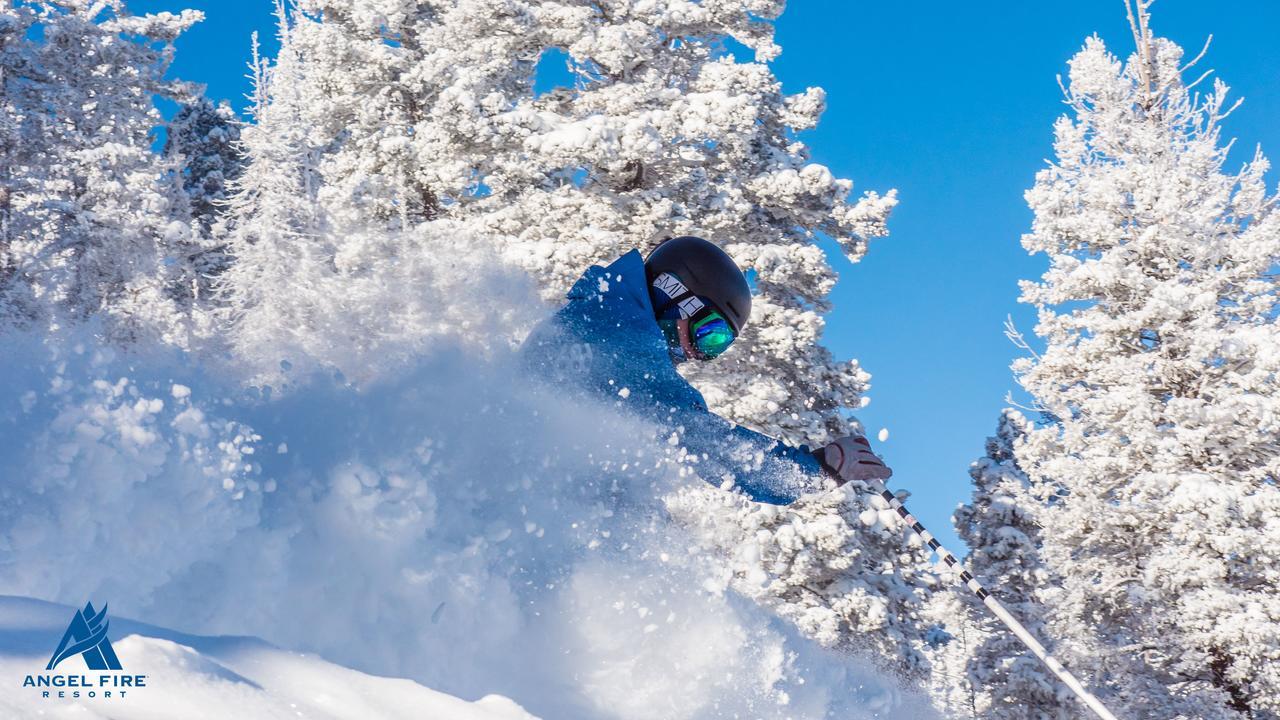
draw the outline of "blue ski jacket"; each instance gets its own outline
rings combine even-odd
[[[676,371],[665,337],[656,321],[647,286],[641,253],[633,249],[606,267],[593,266],[584,273],[567,295],[568,304],[537,326],[521,347],[521,359],[528,372],[559,389],[582,392],[609,401],[621,400],[621,406],[674,432],[687,450],[698,457],[697,471],[704,479],[718,485],[729,479],[756,502],[787,504],[821,487],[820,464],[808,448],[793,448],[767,436],[736,425],[710,412],[701,394]]]

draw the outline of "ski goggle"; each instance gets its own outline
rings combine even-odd
[[[683,357],[687,359],[710,360],[722,354],[737,338],[725,316],[707,306],[703,311],[691,318],[683,317],[678,318],[672,317],[659,320],[659,324],[671,345],[678,348]]]
[[[723,353],[736,340],[736,335],[725,317],[716,310],[712,310],[702,318],[689,321],[689,335],[690,343],[702,359],[712,359]]]

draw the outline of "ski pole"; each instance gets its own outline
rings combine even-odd
[[[960,571],[960,577],[995,616],[1025,645],[1039,658],[1042,663],[1069,687],[1084,704],[1103,720],[1117,720],[1115,716],[1073,676],[1058,660],[1048,653],[1045,647],[987,590],[972,575],[952,554],[943,547],[905,507],[902,502],[879,481],[871,480],[869,482],[920,538],[926,542],[931,550],[939,554],[947,565]]]

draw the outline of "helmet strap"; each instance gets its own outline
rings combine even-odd
[[[702,299],[690,290],[675,276],[669,273],[663,273],[652,280],[652,287],[669,299],[655,310],[655,317],[661,317],[674,306],[678,306],[680,317],[685,318],[691,318],[707,306]]]

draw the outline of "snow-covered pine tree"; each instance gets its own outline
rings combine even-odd
[[[359,382],[412,357],[425,343],[445,334],[479,352],[512,342],[512,324],[530,325],[536,312],[522,283],[504,275],[491,247],[455,220],[429,217],[378,170],[399,142],[393,136],[404,124],[378,121],[379,98],[389,83],[376,58],[358,54],[359,44],[344,38],[336,11],[321,16],[289,10],[283,1],[276,4],[280,50],[274,64],[255,57],[254,122],[241,130],[246,169],[234,184],[230,213],[235,223],[227,239],[232,262],[217,282],[220,310],[229,321],[229,345],[257,378],[279,385],[282,369],[301,363],[337,369]],[[374,55],[392,53],[396,49],[379,41]],[[482,295],[485,302],[468,302],[463,299]],[[381,140],[369,140],[368,132],[380,132]]]
[[[186,97],[191,89],[164,77],[172,56],[174,38],[202,17],[195,11],[130,16],[122,0],[61,0],[5,3],[4,16],[24,18],[26,33],[6,41],[5,95],[22,147],[7,166],[7,226],[0,264],[1,294],[12,315],[29,322],[51,323],[99,314],[111,336],[120,342],[141,336],[157,336],[182,345],[186,342],[186,309],[180,299],[192,280],[186,255],[192,232],[183,206],[165,183],[166,166],[151,148],[152,133],[162,122],[152,99],[157,96]]]
[[[647,250],[669,234],[698,233],[720,243],[746,268],[754,269],[759,295],[746,337],[716,365],[690,372],[717,412],[794,443],[821,443],[852,428],[843,410],[855,407],[868,379],[855,362],[837,362],[819,342],[834,277],[814,233],[833,237],[852,261],[862,257],[868,239],[882,235],[894,195],[852,195],[852,185],[811,160],[794,133],[815,125],[824,105],[821,89],[786,96],[766,63],[778,54],[770,21],[782,11],[782,2],[687,3],[622,0],[586,4],[532,0],[499,3],[486,0],[359,2],[355,0],[302,0],[291,40],[306,59],[304,86],[315,90],[303,111],[317,149],[318,197],[337,238],[330,252],[354,259],[372,251],[368,232],[403,232],[435,219],[451,219],[498,241],[507,256],[541,280],[546,298],[557,301],[587,265],[613,259],[632,247]],[[539,59],[567,57],[575,78],[574,86],[534,95]],[[756,61],[741,63],[722,49],[732,39],[755,51]]]
[[[25,198],[38,194],[38,175],[29,169],[41,165],[36,159],[45,153],[44,140],[38,133],[39,128],[27,107],[33,98],[24,91],[24,79],[31,72],[30,59],[34,51],[33,42],[28,34],[37,14],[28,4],[4,0],[0,4],[0,104],[0,216],[0,321],[10,324],[22,324],[39,317],[41,304],[34,296],[33,289],[21,275],[20,255],[25,231],[30,223]]]
[[[206,97],[196,97],[183,105],[169,123],[164,153],[173,158],[180,171],[183,190],[189,198],[193,217],[206,232],[225,215],[224,208],[229,194],[228,185],[243,171],[243,160],[238,147],[241,125],[229,103],[225,101],[215,104]]]
[[[10,247],[13,241],[12,198],[17,191],[13,169],[31,162],[32,144],[21,136],[21,112],[16,102],[14,80],[19,77],[25,46],[27,29],[32,19],[31,14],[26,8],[15,7],[11,0],[4,0],[0,5],[0,323],[11,323],[29,313],[26,309],[13,306],[16,300],[7,289],[13,286],[16,264],[10,260]]]
[[[970,550],[966,565],[994,592],[1002,604],[1052,651],[1053,644],[1045,629],[1046,609],[1037,596],[1048,583],[1048,574],[1040,560],[1040,532],[1036,517],[1041,507],[1015,457],[1015,448],[1026,435],[1030,423],[1016,410],[1006,409],[1000,417],[995,435],[987,439],[985,455],[971,465],[970,474],[974,487],[971,503],[958,507],[953,519],[958,533]],[[979,641],[970,644],[966,679],[975,689],[975,707],[980,717],[996,720],[1066,720],[1077,717],[1082,709],[1057,678],[969,592],[961,588],[967,616],[956,621],[977,624]]]
[[[210,283],[228,266],[229,258],[225,246],[227,207],[231,184],[240,176],[244,165],[239,143],[241,124],[227,102],[216,104],[204,97],[196,97],[184,104],[169,123],[164,153],[178,169],[177,179],[188,199],[191,214],[199,233],[199,249],[191,260],[198,285],[194,288],[198,298],[208,296]]]
[[[320,184],[314,165],[318,150],[312,143],[310,128],[304,120],[305,107],[314,91],[304,73],[304,59],[295,43],[283,0],[276,0],[279,51],[273,63],[260,57],[256,33],[253,38],[251,123],[244,127],[239,141],[246,161],[243,173],[233,180],[229,214],[236,219],[227,243],[233,259],[216,283],[231,325],[230,344],[241,350],[272,343],[284,347],[317,334],[316,321],[323,313],[312,294],[318,282],[330,275],[332,250],[320,233],[322,213],[315,198]]]
[[[923,616],[929,625],[924,636],[923,652],[929,664],[929,673],[925,686],[935,706],[943,716],[955,720],[977,720],[981,717],[978,712],[980,691],[975,687],[967,668],[976,648],[987,639],[966,595],[967,589],[954,585],[954,580],[946,581],[944,572],[939,580],[945,583],[930,593],[924,607]],[[983,707],[987,706],[984,693]]]
[[[1027,198],[1036,218],[1023,243],[1029,252],[1047,254],[1051,266],[1039,282],[1024,282],[1022,300],[1037,306],[1044,350],[1014,364],[1022,385],[1054,420],[1015,448],[1019,464],[1052,502],[1040,513],[1043,561],[1063,588],[1045,598],[1052,608],[1051,636],[1121,717],[1202,718],[1280,718],[1280,486],[1280,352],[1275,269],[1280,261],[1280,216],[1263,180],[1268,162],[1258,153],[1238,171],[1224,170],[1230,145],[1221,139],[1221,122],[1232,109],[1223,82],[1199,91],[1177,44],[1151,34],[1147,0],[1131,12],[1137,50],[1123,64],[1094,36],[1071,61],[1066,98],[1072,113],[1056,123],[1056,161],[1040,172]]]

